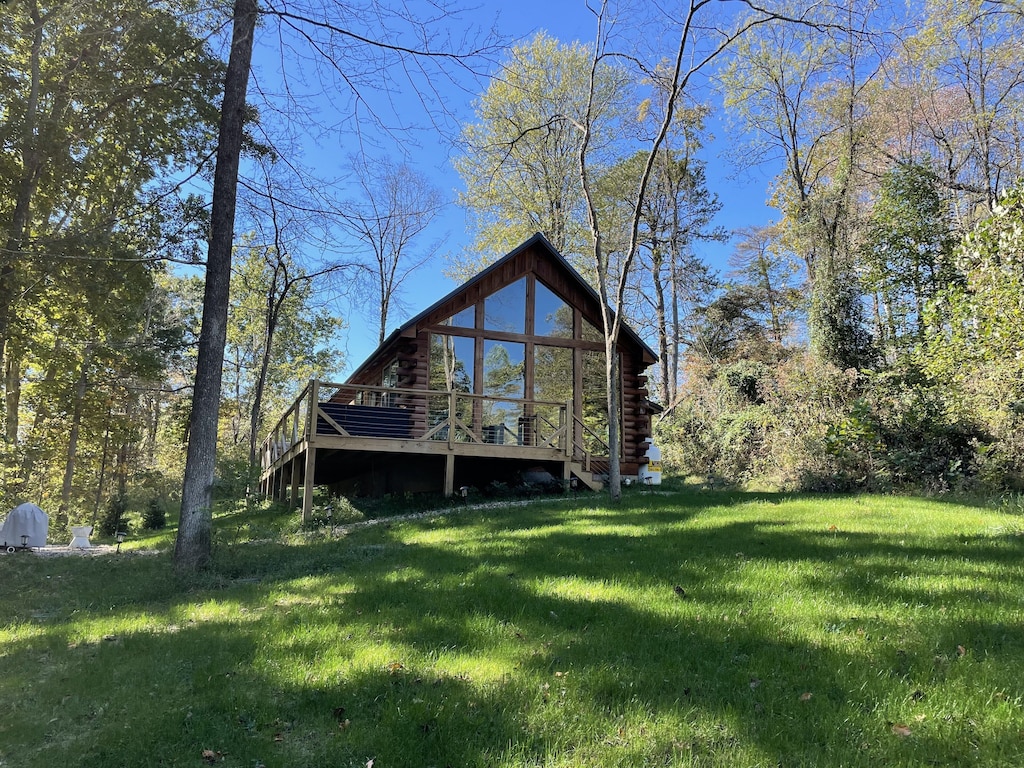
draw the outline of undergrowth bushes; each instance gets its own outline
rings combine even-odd
[[[826,491],[862,490],[881,491],[916,490],[935,492],[982,489],[999,491],[1020,486],[1024,441],[1020,430],[984,423],[967,410],[950,408],[948,392],[910,365],[897,366],[884,373],[845,371],[816,362],[807,355],[795,355],[777,364],[743,361],[719,367],[693,367],[683,399],[660,420],[658,434],[667,467],[680,474],[717,478],[733,483],[767,482],[783,489]]]

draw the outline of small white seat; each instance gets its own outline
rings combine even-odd
[[[88,537],[93,530],[92,526],[72,526],[71,530],[73,534],[73,538],[69,545],[70,548],[79,548],[83,549],[92,547]]]

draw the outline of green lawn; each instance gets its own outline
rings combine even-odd
[[[335,537],[296,532],[293,515],[231,513],[217,517],[217,571],[189,585],[173,579],[168,551],[174,532],[131,542],[134,547],[164,547],[163,554],[46,559],[28,555],[0,556],[0,766],[237,766],[241,768],[444,766],[1009,766],[1024,766],[1024,519],[996,508],[917,499],[634,491],[616,508],[595,497],[452,512],[443,516],[370,527]]]

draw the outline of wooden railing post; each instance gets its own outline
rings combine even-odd
[[[312,520],[313,494],[315,483],[317,416],[319,400],[319,380],[313,379],[310,383],[309,405],[306,421],[306,453],[303,474],[303,487],[302,520],[303,524],[309,524]]]
[[[320,382],[315,379],[310,381],[309,391],[308,410],[306,421],[306,436],[307,440],[312,441],[316,435],[317,425],[317,415],[319,400]]]
[[[575,441],[575,420],[573,414],[573,401],[570,399],[566,401],[562,415],[562,422],[564,426],[563,435],[564,444],[563,447],[566,455],[571,459],[574,453],[573,448]]]
[[[452,389],[449,393],[448,438],[448,446],[449,450],[453,450],[454,446],[454,442],[455,422],[457,410],[457,391]]]

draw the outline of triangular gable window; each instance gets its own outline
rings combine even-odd
[[[454,327],[471,328],[475,328],[475,306],[471,305],[447,319],[441,322],[441,325],[445,325]]]
[[[525,333],[526,287],[526,279],[523,278],[504,287],[484,299],[485,314],[484,321],[484,328],[488,330],[494,330],[512,333]]]
[[[538,280],[536,281],[534,322],[536,335],[561,338],[573,338],[573,309],[569,304]]]
[[[604,342],[604,335],[602,331],[584,318],[583,320],[582,335],[583,340],[587,341]]]

